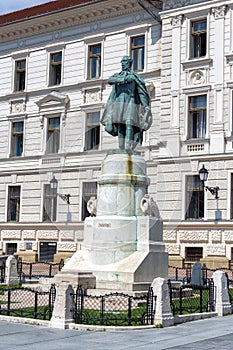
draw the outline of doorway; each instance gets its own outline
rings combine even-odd
[[[54,260],[54,254],[56,254],[57,250],[57,243],[55,242],[40,242],[39,247],[40,247],[39,252],[39,261],[53,262]]]

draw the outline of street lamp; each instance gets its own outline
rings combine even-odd
[[[53,174],[53,178],[50,181],[50,186],[53,191],[57,195],[64,201],[66,201],[67,204],[70,204],[70,199],[71,195],[69,193],[67,194],[61,194],[56,192],[58,186],[58,182],[54,175]]]
[[[207,186],[205,186],[205,181],[207,181],[208,177],[208,170],[204,167],[204,163],[202,167],[199,171],[199,177],[202,182],[203,188],[204,188],[210,192],[211,194],[215,196],[215,200],[216,199],[220,198],[218,196],[219,187],[217,186],[213,187]]]

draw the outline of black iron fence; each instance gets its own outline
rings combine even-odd
[[[17,287],[12,288],[8,287],[0,287],[0,314],[2,315],[23,317],[47,320],[50,320],[51,317],[56,296],[56,289],[54,284],[52,284],[49,291],[45,292],[34,290],[29,288]]]
[[[169,279],[171,280],[180,281],[184,283],[188,283],[188,285],[191,281],[192,270],[192,266],[191,264],[184,268],[169,266],[168,271]],[[204,266],[202,268],[202,278],[204,286],[207,283],[208,279],[212,278],[213,273],[218,270],[220,270],[226,273],[230,285],[233,285],[233,270],[225,268],[211,269]]]
[[[62,259],[59,263],[43,262],[23,262],[22,260],[18,260],[18,273],[20,278],[20,282],[24,282],[25,280],[38,279],[42,277],[53,277],[61,270],[64,265],[64,261]]]
[[[133,296],[121,293],[113,293],[97,296],[85,295],[82,288],[78,286],[76,293],[72,294],[74,298],[75,306],[73,317],[74,317],[75,323],[82,324],[86,324],[124,326],[132,326],[153,324],[154,316],[154,297],[152,288],[149,289],[148,293],[142,296]]]
[[[196,313],[209,312],[214,311],[215,304],[214,295],[214,284],[212,279],[208,279],[206,285],[201,285],[199,286],[188,284],[179,285],[179,286],[170,280],[168,282],[170,293],[170,302],[172,311],[174,315],[180,315],[185,314]]]

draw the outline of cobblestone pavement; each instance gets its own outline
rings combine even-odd
[[[212,349],[225,350],[230,350],[233,346],[233,315],[224,317],[217,317],[209,319],[191,322],[167,328],[159,329],[158,328],[139,330],[121,331],[104,331],[106,332],[95,331],[61,330],[23,324],[9,323],[6,321],[0,321],[0,348],[6,350],[61,350],[77,350],[81,349],[96,350],[159,350],[165,349],[180,350],[189,350],[193,349],[204,350]]]

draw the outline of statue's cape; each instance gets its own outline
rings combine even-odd
[[[146,88],[144,80],[135,72],[131,71],[134,76],[137,88],[137,92],[135,97],[135,101],[138,106],[140,106],[139,115],[139,119],[140,125],[139,127],[140,131],[145,131],[149,129],[152,124],[152,116],[150,108],[148,109],[142,106],[149,106],[149,95]],[[113,109],[113,105],[116,98],[116,89],[114,84],[112,90],[107,101],[101,120],[101,123],[105,126],[105,130],[113,136],[115,136],[118,134],[117,125],[112,123]]]

